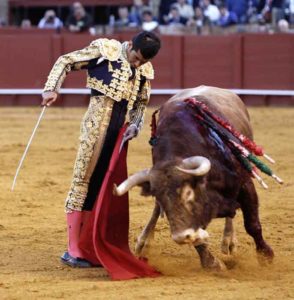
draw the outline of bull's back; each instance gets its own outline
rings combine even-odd
[[[244,104],[240,98],[234,93],[228,90],[215,87],[203,86],[198,87],[189,89],[185,89],[181,91],[168,100],[168,102],[163,106],[173,106],[179,101],[183,101],[190,97],[195,97],[199,100],[207,104],[212,110],[220,115],[222,115],[231,123],[234,128],[242,133],[252,139],[253,137],[252,126],[251,128],[248,112]]]

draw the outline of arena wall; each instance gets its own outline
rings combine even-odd
[[[248,89],[294,90],[294,35],[288,34],[242,34],[238,35],[218,36],[162,36],[162,51],[154,60],[156,78],[151,87],[158,89],[178,89],[201,85],[212,85],[225,88]],[[49,72],[56,59],[63,54],[87,46],[94,37],[87,34],[76,35],[67,33],[57,34],[51,31],[45,31],[34,30],[20,34],[20,30],[0,30],[0,42],[1,46],[0,59],[1,68],[0,77],[0,89],[33,88],[42,88]],[[31,105],[39,102],[39,96],[21,95],[15,96],[0,95],[0,105]],[[293,96],[283,97],[263,95],[265,96],[244,97],[249,104],[257,104],[280,103],[287,104],[293,102]],[[83,88],[85,84],[85,71],[70,73],[64,84],[64,88]],[[64,95],[59,105],[85,105],[87,101],[87,95]],[[131,39],[133,33],[122,33],[106,37],[118,39],[122,41]],[[161,103],[166,97],[158,96],[153,103]]]

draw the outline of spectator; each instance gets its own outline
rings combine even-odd
[[[140,26],[142,23],[142,17],[143,11],[147,8],[144,4],[142,0],[133,0],[133,5],[131,8],[129,16],[130,24],[132,26]]]
[[[128,8],[126,6],[122,6],[118,8],[118,19],[114,22],[114,26],[119,28],[128,27],[130,24],[131,23],[130,20]]]
[[[157,29],[159,24],[154,18],[151,10],[150,9],[146,9],[148,10],[143,11],[142,16],[142,29],[145,31],[153,31]]]
[[[157,20],[159,19],[159,13],[161,2],[161,0],[149,0],[148,3],[150,8],[152,12],[153,17]]]
[[[283,19],[281,19],[280,21],[279,19],[277,26],[278,24],[278,32],[283,33],[289,33],[289,24],[287,20]]]
[[[62,22],[56,15],[54,11],[55,10],[47,10],[45,13],[44,17],[41,19],[38,25],[38,28],[43,29],[56,29],[64,27]]]
[[[294,0],[288,0],[289,14],[289,16],[290,24],[294,24]]]
[[[196,7],[200,7],[201,5],[201,0],[191,0],[189,3],[194,7],[194,11],[195,13],[195,9]]]
[[[186,19],[189,19],[193,17],[194,15],[193,7],[185,2],[187,1],[185,0],[178,0],[176,1],[178,2],[173,5],[178,9],[180,16]]]
[[[170,25],[174,25],[181,26],[186,25],[186,24],[188,20],[180,15],[178,8],[173,4],[170,9],[169,15],[167,16],[166,16],[165,20],[166,24]]]
[[[277,24],[279,20],[284,18],[285,14],[284,9],[285,11],[286,1],[284,0],[261,0],[259,5],[261,13],[260,14],[260,18],[262,18],[268,22],[272,21],[271,22],[273,26],[277,26]]]
[[[259,2],[256,0],[249,0],[248,4],[247,15],[247,22],[251,24],[256,23],[254,24],[258,23],[258,8]]]
[[[270,18],[270,11],[269,0],[260,0],[257,7],[258,9],[258,17],[259,23],[264,23],[264,22],[269,20]]]
[[[249,0],[237,0],[239,1],[233,0],[226,0],[226,5],[228,9],[229,12],[232,12],[237,15],[238,19],[238,23],[243,24],[247,23],[247,12],[249,8]]]
[[[221,6],[220,9],[220,17],[217,23],[220,27],[225,27],[238,23],[238,19],[237,15],[233,12],[229,12],[226,6]]]
[[[270,1],[271,17],[272,25],[277,27],[279,20],[283,19],[285,15],[284,11],[285,7],[285,0],[268,0]]]
[[[20,26],[22,29],[31,29],[32,27],[31,21],[28,19],[23,19]]]
[[[213,0],[215,1],[212,0],[212,4],[216,5],[218,8],[219,8],[225,5],[225,1],[227,0]]]
[[[216,5],[212,4],[210,0],[204,0],[202,6],[203,4],[203,10],[204,16],[206,16],[210,22],[210,23],[215,25],[217,22],[220,16],[220,13],[218,8]]]
[[[91,18],[86,12],[83,6],[80,2],[74,2],[72,6],[72,11],[71,13],[67,19],[66,23],[66,27],[72,32],[76,32],[76,33],[85,31],[89,30],[92,24],[92,20]]]
[[[0,28],[3,27],[7,26],[6,25],[6,23],[4,19],[5,18],[1,18],[0,16]]]
[[[202,10],[198,5],[194,10],[194,17],[188,20],[190,21],[187,22],[187,26],[192,27],[196,27],[197,34],[201,34],[203,26],[207,25],[209,22],[209,20],[204,15]]]
[[[177,0],[162,0],[160,1],[159,14],[159,22],[162,24],[166,24],[167,20],[167,17],[170,12],[171,5]]]

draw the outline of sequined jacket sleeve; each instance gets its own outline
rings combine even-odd
[[[43,91],[54,91],[58,92],[68,72],[72,70],[78,70],[84,68],[86,68],[88,64],[91,59],[99,58],[101,56],[99,44],[99,40],[95,40],[87,47],[83,49],[79,50],[60,56],[54,65],[49,75]]]
[[[130,124],[135,124],[139,130],[140,131],[143,125],[144,121],[144,117],[146,110],[150,97],[150,91],[151,89],[150,80],[146,79],[144,79],[139,91],[137,99],[134,103],[133,107],[130,111],[129,114]]]

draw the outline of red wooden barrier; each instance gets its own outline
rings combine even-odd
[[[39,35],[0,35],[0,43],[1,47],[0,56],[0,88],[39,88],[43,85],[46,74],[51,67],[52,63],[51,35]]]
[[[275,89],[294,89],[294,35],[288,34],[276,34],[274,35],[244,35],[244,56],[243,60],[244,68],[244,81],[243,88]]]
[[[242,84],[242,66],[241,62],[242,48],[242,40],[241,36],[206,36],[204,37],[184,36],[183,61],[182,65],[183,71],[183,88],[198,86],[203,84],[228,88],[241,88]]]
[[[180,88],[183,86],[182,81],[182,75],[183,71],[182,67],[183,53],[182,48],[183,42],[183,38],[178,36],[161,36],[162,44],[162,48],[159,53],[155,58],[153,63],[155,71],[155,79],[152,83],[152,88],[163,88],[167,89],[172,88]]]
[[[159,54],[154,60],[155,73],[156,77],[152,85],[153,88],[185,88],[203,84],[229,88],[264,89],[294,89],[294,35],[288,34],[276,34],[272,35],[256,34],[217,36],[162,36],[162,49]],[[59,35],[51,32],[38,30],[28,31],[14,29],[9,31],[0,31],[0,43],[1,47],[0,56],[0,88],[43,88],[48,74],[56,59],[61,55],[86,46],[95,38],[86,34],[75,34],[63,33]],[[81,88],[85,86],[85,72],[71,72],[63,87],[72,88]],[[111,37],[122,41],[131,39],[135,33],[130,32],[126,33],[120,33]],[[64,96],[65,101],[74,104],[79,104],[82,96]],[[6,97],[12,101],[17,102],[21,97]],[[86,101],[86,97],[82,97],[82,102]],[[285,97],[284,102],[289,102]],[[269,102],[274,101],[270,98]]]

